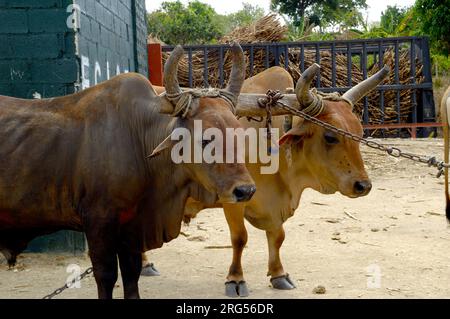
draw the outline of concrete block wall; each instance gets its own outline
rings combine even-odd
[[[147,36],[147,17],[145,5],[145,0],[135,0],[134,12],[133,16],[135,20],[134,26],[136,26],[135,39],[135,60],[137,64],[136,67],[139,73],[148,75],[148,59]]]
[[[78,53],[81,59],[81,77],[82,75],[81,87],[83,88],[94,85],[110,78],[120,73],[132,71],[136,71],[146,75],[147,69],[142,67],[136,56],[136,52],[140,44],[136,45],[136,42],[146,41],[146,30],[145,19],[143,24],[145,29],[141,30],[142,25],[140,16],[145,17],[145,0],[74,0],[74,4],[79,6],[81,13],[79,21],[80,25],[77,35]]]
[[[0,0],[0,94],[24,98],[31,98],[35,96],[50,97],[65,95],[104,81],[120,73],[134,71],[147,75],[146,27],[145,0]]]
[[[67,27],[67,20],[71,13],[67,11],[67,7],[72,4],[72,0],[0,0],[0,95],[7,95],[25,98],[32,98],[37,93],[43,97],[48,97],[68,94],[74,92],[74,82],[78,81],[78,74],[79,64],[75,52],[75,31]]]

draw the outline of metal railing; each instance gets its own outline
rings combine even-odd
[[[331,55],[331,86],[326,87],[322,86],[320,74],[314,83],[319,91],[328,92],[344,92],[356,84],[352,78],[352,67],[356,63],[363,75],[363,79],[367,78],[369,69],[376,63],[382,68],[384,55],[389,49],[394,51],[394,68],[390,71],[394,73],[394,83],[379,86],[379,108],[381,114],[385,114],[385,93],[390,90],[395,92],[396,109],[398,116],[394,124],[396,136],[405,136],[405,132],[415,137],[417,128],[419,136],[427,136],[437,128],[430,127],[436,118],[432,87],[431,68],[428,37],[399,37],[395,38],[365,39],[300,42],[264,43],[241,44],[249,59],[249,76],[255,75],[255,54],[264,54],[263,61],[263,68],[267,69],[275,65],[283,66],[287,69],[289,65],[289,59],[285,59],[295,48],[299,55],[299,68],[302,73],[305,69],[305,53],[314,52],[316,63],[321,63],[321,53],[328,51]],[[188,83],[191,88],[194,82],[193,73],[193,55],[198,52],[203,53],[203,57],[207,57],[213,52],[218,53],[219,62],[216,82],[223,86],[225,77],[223,65],[225,53],[229,49],[229,45],[193,45],[184,47],[187,53],[188,65]],[[362,123],[363,123],[367,134],[372,130],[380,130],[385,137],[385,130],[390,129],[388,123],[383,129],[384,118],[378,121],[372,128],[369,116],[368,101],[367,96],[363,101]],[[345,86],[337,85],[337,67],[336,58],[337,54],[352,58],[347,59]],[[399,56],[404,50],[408,50],[410,79],[405,83],[400,83],[400,65]],[[411,111],[406,121],[400,117],[401,93],[404,89],[410,91]],[[203,66],[203,84],[206,88],[212,78],[208,68],[208,59],[203,58],[201,62]],[[422,65],[421,73],[423,78],[421,84],[417,80],[417,61]],[[171,52],[174,46],[162,46],[162,52]],[[401,123],[410,124],[402,128],[398,128]],[[198,58],[195,63],[200,63]],[[421,127],[422,123],[428,124]]]

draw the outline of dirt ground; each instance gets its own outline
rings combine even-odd
[[[282,260],[285,268],[298,287],[290,291],[278,291],[271,288],[267,276],[267,249],[265,233],[248,225],[249,241],[244,253],[243,265],[251,296],[257,298],[450,298],[450,230],[444,216],[443,178],[435,179],[435,169],[405,160],[399,160],[363,147],[363,154],[374,187],[369,196],[358,199],[349,199],[339,195],[323,195],[310,190],[305,192],[295,216],[286,222],[286,239],[282,249]],[[223,298],[225,278],[231,258],[227,225],[220,209],[203,211],[189,226],[183,226],[183,235],[160,249],[148,254],[161,273],[160,277],[142,278],[140,282],[141,296],[145,298]],[[0,298],[40,298],[63,285],[67,277],[66,268],[71,264],[80,264],[82,271],[91,265],[87,257],[24,254],[16,270],[8,271],[3,259],[0,266]],[[387,140],[383,141],[411,152],[434,155],[442,159],[442,139],[430,140]],[[94,278],[90,276],[81,282],[81,288],[67,290],[57,298],[97,298]],[[319,285],[326,287],[326,294],[314,294],[313,289]],[[123,297],[120,281],[114,295],[118,298]]]

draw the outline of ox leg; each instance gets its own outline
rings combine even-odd
[[[274,289],[278,289],[285,290],[294,289],[295,286],[288,274],[286,274],[283,268],[280,257],[280,248],[283,242],[285,237],[285,233],[282,225],[280,228],[273,231],[266,231],[267,238],[269,251],[268,276],[271,276],[271,283]]]
[[[154,276],[160,276],[160,275],[159,271],[155,268],[153,263],[150,263],[146,254],[144,253],[142,253],[142,267],[141,276],[151,277]]]
[[[140,253],[132,253],[129,249],[123,248],[119,253],[119,262],[124,290],[124,299],[140,299],[138,284],[139,279],[142,268],[142,258]]]
[[[117,280],[118,276],[117,251],[118,225],[115,221],[109,221],[89,220],[85,222],[85,231],[89,248],[89,254],[93,267],[94,275],[97,285],[99,299],[112,299],[113,295],[113,289]]]
[[[243,271],[241,262],[243,250],[247,242],[248,237],[244,222],[244,208],[240,206],[230,206],[224,204],[224,209],[225,215],[230,231],[231,239],[233,250],[233,257],[231,266],[230,266],[226,284],[226,295],[229,297],[247,297],[249,294],[248,288],[243,276]]]

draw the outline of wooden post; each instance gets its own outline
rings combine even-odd
[[[161,86],[163,85],[163,76],[162,53],[162,49],[161,44],[157,43],[149,43],[148,46],[148,60],[149,74],[149,78],[150,82],[154,85]]]

